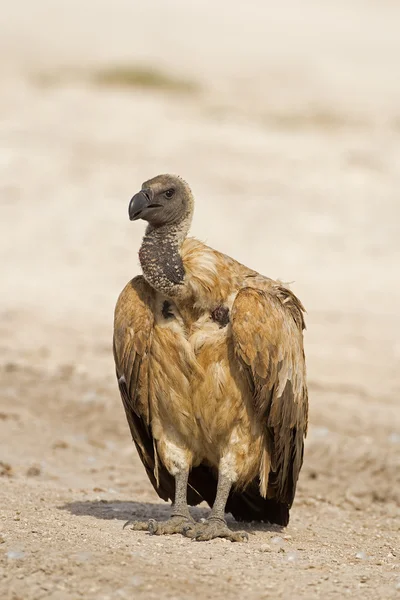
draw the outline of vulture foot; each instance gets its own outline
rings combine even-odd
[[[153,519],[144,522],[138,521],[128,521],[124,526],[124,528],[128,526],[135,531],[148,531],[152,535],[168,535],[180,533],[184,535],[184,532],[187,527],[191,527],[194,523],[191,518],[176,515],[165,521],[160,522]]]
[[[192,524],[187,525],[184,529],[184,534],[196,541],[208,541],[217,538],[225,538],[233,542],[248,542],[248,534],[245,532],[235,532],[230,530],[224,521],[217,519],[209,519],[202,523]]]

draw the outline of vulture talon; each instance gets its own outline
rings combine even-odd
[[[149,519],[148,524],[148,530],[151,536],[152,535],[157,534],[158,526],[158,524],[156,520],[154,519]]]
[[[191,522],[191,519],[187,517],[177,516],[172,516],[168,521],[158,522],[153,519],[149,521],[149,531],[151,535],[161,535],[184,534],[184,530],[186,525]]]
[[[189,537],[194,541],[209,541],[213,539],[220,538],[228,539],[232,542],[248,542],[249,538],[248,533],[243,531],[235,532],[229,529],[224,521],[211,519],[203,523],[198,523],[191,527],[186,527],[184,530],[184,534]]]
[[[196,524],[189,524],[185,526],[184,526],[182,531],[183,535],[192,539],[195,537],[196,533]]]
[[[147,531],[148,529],[148,522],[138,521],[131,519],[130,519],[123,525],[123,529],[127,528],[128,526],[131,530],[140,531]]]
[[[190,526],[191,522],[191,518],[180,516],[173,516],[166,521],[158,521],[154,519],[150,519],[146,522],[134,521],[129,521],[125,523],[124,528],[130,525],[132,525],[131,529],[135,531],[148,531],[150,535],[165,535],[180,534],[184,535],[184,531],[186,527]]]

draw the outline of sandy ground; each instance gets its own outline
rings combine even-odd
[[[278,4],[253,0],[235,9],[230,2],[130,1],[107,1],[15,0],[0,11],[0,250],[1,278],[0,339],[0,597],[6,600],[156,598],[382,598],[400,597],[400,416],[399,411],[400,305],[399,263],[400,257],[400,9],[397,1],[285,1]],[[144,225],[127,221],[127,203],[142,181],[160,172],[177,172],[190,182],[198,200],[192,233],[267,275],[289,281],[308,309],[306,341],[310,392],[310,426],[304,466],[290,524],[285,530],[248,523],[249,544],[233,544],[220,540],[200,544],[178,536],[158,537],[121,528],[128,518],[167,518],[169,508],[155,496],[132,446],[114,378],[111,350],[112,313],[116,298],[126,281],[138,272],[137,252]],[[93,75],[121,64],[155,66],[168,76],[194,85],[187,91],[157,85],[151,90],[136,86],[121,88]],[[193,512],[200,519],[207,511],[202,507]]]

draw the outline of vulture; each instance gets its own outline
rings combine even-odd
[[[304,439],[307,431],[308,407],[305,360],[303,347],[304,309],[299,299],[280,282],[267,278],[188,235],[194,209],[194,198],[188,184],[178,176],[160,175],[145,182],[129,203],[130,221],[142,219],[148,222],[139,253],[142,274],[132,279],[121,292],[115,308],[113,348],[118,384],[131,434],[148,477],[160,498],[172,501],[171,517],[166,521],[130,521],[133,530],[145,530],[157,535],[178,533],[199,541],[222,537],[234,541],[247,541],[247,533],[229,529],[224,514],[230,512],[237,521],[258,521],[287,526],[303,458]],[[212,508],[208,518],[196,523],[187,508],[204,501]]]

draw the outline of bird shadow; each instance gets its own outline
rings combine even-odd
[[[109,520],[120,520],[126,522],[131,520],[146,521],[150,519],[154,519],[158,521],[165,521],[170,517],[171,509],[170,504],[165,504],[145,502],[125,501],[87,500],[70,502],[58,507],[59,510],[64,510],[75,516],[90,516],[98,519]],[[281,532],[284,528],[280,526],[262,522],[252,522],[248,523],[235,521],[229,513],[226,517],[227,522],[232,530],[245,530],[251,532],[259,531],[272,532]],[[207,517],[210,513],[210,509],[201,507],[191,507],[190,511],[194,519],[198,521]]]

